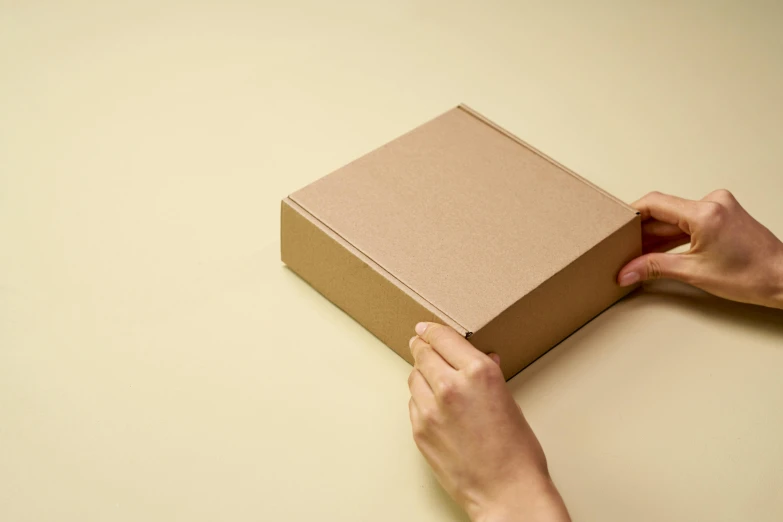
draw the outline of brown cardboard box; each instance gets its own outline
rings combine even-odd
[[[506,379],[515,374],[628,292],[616,286],[615,276],[624,263],[641,253],[640,219],[634,210],[463,105],[459,106],[289,196],[282,201],[281,221],[282,260],[313,287],[363,325],[407,361],[412,362],[408,344],[417,321],[435,321],[448,324],[467,337],[482,351],[499,353]]]

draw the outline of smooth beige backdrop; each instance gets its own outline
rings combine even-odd
[[[189,521],[223,520],[446,521],[463,517],[440,490],[411,441],[407,415],[407,364],[282,266],[278,254],[278,215],[280,198],[462,101],[628,202],[655,188],[698,199],[714,188],[730,187],[747,208],[779,235],[783,235],[783,10],[778,2],[527,2],[289,2],[13,2],[0,0],[0,521]],[[557,482],[576,520],[628,521],[783,520],[783,314],[725,302],[673,284],[657,284],[614,306],[509,383],[542,442]]]

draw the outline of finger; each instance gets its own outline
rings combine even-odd
[[[689,282],[692,275],[692,261],[687,254],[674,254],[650,253],[636,258],[622,268],[618,276],[618,283],[622,286],[629,286],[638,282],[663,278],[669,278]]]
[[[434,404],[435,398],[432,390],[426,380],[418,369],[414,368],[410,374],[408,380],[408,384],[411,396],[415,402],[423,407]]]
[[[678,236],[648,239],[643,239],[643,253],[662,252],[666,252],[690,242],[691,238],[689,235],[682,233]]]
[[[691,234],[692,226],[698,215],[698,202],[656,192],[648,194],[636,202],[631,205],[640,212],[643,222],[651,218],[670,224],[678,226],[685,233]]]
[[[683,234],[683,231],[678,226],[651,218],[648,220],[642,223],[642,233],[646,236],[665,237]]]
[[[489,353],[488,355],[496,365],[500,366],[500,357],[498,354],[494,353]]]
[[[676,236],[642,236],[642,245],[644,253],[655,251],[663,251],[659,250],[668,243],[673,242],[690,241],[690,236],[682,232]]]
[[[419,425],[420,421],[420,412],[416,404],[415,400],[411,397],[408,404],[409,408],[409,416],[412,426],[415,430],[417,425]]]
[[[416,333],[436,351],[454,368],[459,370],[467,365],[478,357],[485,357],[484,354],[472,346],[470,342],[451,328],[437,323],[418,323],[416,326]]]
[[[414,359],[416,367],[430,386],[431,389],[435,389],[435,384],[441,382],[455,371],[441,356],[436,350],[417,335],[410,340],[410,346]]]

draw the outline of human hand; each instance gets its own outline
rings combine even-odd
[[[728,190],[716,190],[698,202],[655,192],[648,194],[631,206],[641,211],[644,255],[628,263],[618,274],[618,284],[625,286],[650,279],[667,278],[679,280],[726,299],[783,309],[783,243],[744,209]],[[689,251],[681,254],[662,253],[689,241],[691,245]]]
[[[415,366],[408,380],[411,396],[409,410],[415,442],[443,487],[468,514],[472,521],[570,521],[566,508],[549,475],[545,456],[537,439],[506,386],[496,354],[486,355],[473,347],[466,339],[449,327],[432,323],[419,323],[410,344],[415,361]]]

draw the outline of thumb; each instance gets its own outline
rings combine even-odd
[[[683,280],[687,278],[689,265],[687,255],[683,254],[650,253],[639,257],[631,261],[619,272],[617,280],[619,285],[625,287],[639,282],[664,278]]]
[[[498,354],[494,353],[489,353],[488,355],[496,365],[500,366],[500,357]]]

